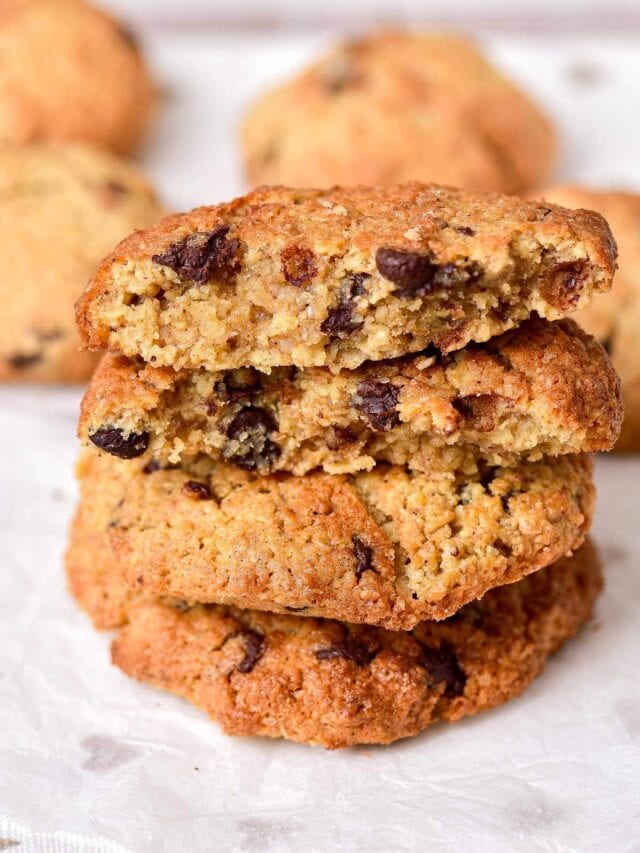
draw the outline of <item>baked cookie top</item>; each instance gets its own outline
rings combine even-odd
[[[558,186],[544,191],[544,196],[553,202],[575,206],[587,206],[602,213],[610,223],[619,247],[619,267],[615,279],[615,285],[605,299],[595,301],[576,316],[577,321],[606,346],[621,380],[625,405],[625,417],[617,450],[640,450],[640,279],[638,272],[640,265],[640,195],[621,191],[593,190],[572,186]]]
[[[586,621],[603,582],[594,548],[588,542],[575,554],[514,584],[490,591],[482,600],[468,605],[443,623],[423,622],[408,633],[319,619],[285,616],[213,605],[191,607],[183,601],[134,599],[118,577],[113,556],[104,538],[87,540],[77,522],[68,560],[69,585],[83,607],[104,628],[105,602],[120,606],[121,621],[129,621],[112,645],[113,662],[129,675],[181,695],[208,713],[228,734],[282,737],[332,748],[361,743],[385,743],[415,734],[438,720],[453,721],[516,697],[543,668],[547,658]]]
[[[0,379],[22,381],[79,381],[87,378],[96,362],[94,353],[82,353],[74,320],[73,305],[95,266],[113,244],[135,228],[147,226],[160,218],[163,211],[150,185],[135,167],[111,155],[81,145],[39,145],[20,148],[7,147],[0,149],[0,226],[3,236],[0,248],[2,314],[0,318]]]
[[[447,353],[474,341],[482,342],[524,321],[533,313],[554,320],[585,306],[596,293],[609,290],[615,266],[616,246],[604,218],[588,210],[574,211],[515,198],[412,183],[388,188],[335,188],[327,191],[263,188],[233,202],[168,217],[153,228],[129,236],[104,260],[77,305],[77,322],[86,347],[108,349],[161,366],[217,370],[251,366],[267,371],[274,366],[325,366],[336,369],[419,351],[431,345]]]
[[[622,414],[619,381],[604,349],[570,320],[553,322],[535,319],[484,344],[473,345],[448,355],[422,354],[367,364],[334,375],[327,368],[276,368],[268,375],[251,368],[211,372],[154,368],[139,360],[107,354],[98,368],[82,404],[79,437],[122,459],[136,458],[148,449],[156,459],[176,463],[202,453],[260,473],[282,470],[300,475],[319,466],[331,474],[371,469],[377,460],[407,465],[416,470],[465,470],[482,460],[494,464],[512,464],[524,458],[611,449],[618,435]]]
[[[410,628],[423,619],[443,619],[493,587],[521,579],[524,574],[546,566],[583,542],[591,522],[594,499],[590,457],[569,455],[507,468],[486,467],[471,474],[434,475],[413,473],[399,466],[378,465],[373,471],[350,476],[311,473],[301,478],[278,474],[264,477],[203,458],[186,468],[161,469],[153,460],[123,461],[88,450],[79,468],[84,524],[106,534],[128,585],[148,595],[170,595],[193,602],[215,602],[280,612],[295,612],[399,629]]]
[[[24,144],[49,140],[61,142],[77,141],[88,143],[120,153],[128,152],[137,145],[147,124],[154,99],[154,93],[147,69],[132,33],[107,14],[80,0],[3,0],[0,16],[0,143]]]
[[[545,181],[555,160],[556,140],[551,123],[526,95],[494,68],[471,41],[453,35],[382,31],[342,45],[291,80],[262,96],[250,109],[243,124],[242,137],[247,174],[252,184],[282,183],[294,186],[330,186],[334,184],[391,184],[409,180],[435,181],[485,191],[519,192]]]

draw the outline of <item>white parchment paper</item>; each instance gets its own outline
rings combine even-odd
[[[598,461],[599,507],[594,531],[606,563],[607,587],[592,625],[550,663],[545,673],[522,698],[502,708],[454,726],[441,725],[415,739],[388,747],[330,752],[283,742],[228,738],[187,703],[128,680],[109,664],[109,636],[97,634],[68,598],[60,562],[75,498],[72,470],[76,449],[74,436],[79,390],[0,388],[0,800],[0,848],[21,851],[146,851],[455,850],[640,851],[640,696],[638,668],[640,645],[640,458],[611,458]],[[231,134],[243,103],[265,78],[274,79],[304,59],[315,39],[163,35],[150,38],[153,57],[167,86],[166,104],[145,160],[174,208],[230,197],[241,187]],[[532,89],[556,116],[565,134],[564,173],[599,182],[621,181],[638,186],[640,51],[636,42],[500,39],[489,42],[497,58]],[[591,67],[591,83],[571,69]]]

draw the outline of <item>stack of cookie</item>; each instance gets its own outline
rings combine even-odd
[[[454,720],[519,695],[553,652],[587,620],[601,581],[596,555],[586,540],[595,502],[589,453],[613,447],[621,424],[619,383],[604,349],[564,316],[611,287],[616,246],[604,219],[594,212],[418,184],[380,189],[260,190],[233,202],[173,216],[126,239],[102,264],[76,307],[79,329],[87,348],[108,349],[81,407],[81,501],[66,562],[72,591],[99,628],[122,626],[113,646],[113,659],[126,673],[184,696],[210,713],[229,733],[279,736],[332,747],[358,743],[384,743],[416,733],[438,719]]]

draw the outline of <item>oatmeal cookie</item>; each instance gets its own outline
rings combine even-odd
[[[596,293],[610,289],[617,249],[605,220],[596,213],[528,202],[512,197],[479,194],[415,183],[397,187],[336,189],[323,191],[265,188],[230,203],[167,217],[157,226],[127,238],[104,260],[77,305],[77,321],[85,346],[139,357],[156,366],[216,370],[253,367],[267,372],[275,366],[354,368],[367,359],[375,361],[435,347],[446,354],[472,341],[483,342],[536,314],[554,320],[585,306]]]
[[[556,158],[556,139],[551,123],[526,95],[494,68],[471,41],[451,35],[401,32],[379,32],[341,46],[290,81],[267,93],[249,110],[243,125],[242,138],[247,173],[252,184],[283,183],[293,186],[330,186],[334,184],[388,184],[410,180],[435,181],[484,191],[521,192],[546,179]]]

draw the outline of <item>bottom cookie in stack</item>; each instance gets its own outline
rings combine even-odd
[[[228,734],[278,737],[333,748],[357,744],[383,744],[414,735],[439,720],[454,721],[500,704],[519,695],[542,670],[549,656],[578,631],[589,617],[602,584],[600,567],[594,547],[587,541],[576,553],[513,584],[495,589],[442,622],[422,622],[411,631],[394,631],[325,619],[280,615],[217,605],[188,605],[174,598],[143,598],[125,583],[106,530],[90,523],[91,514],[79,514],[74,525],[67,560],[69,583],[77,599],[99,627],[122,626],[112,646],[113,661],[128,675],[178,694],[207,712]]]

